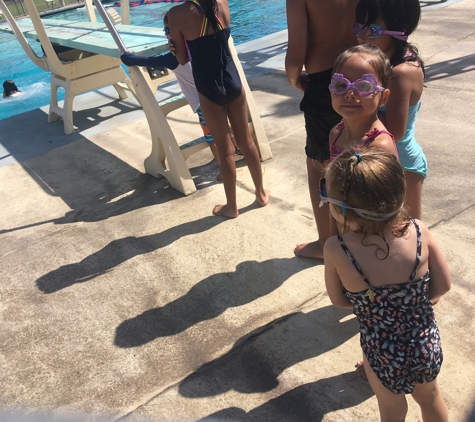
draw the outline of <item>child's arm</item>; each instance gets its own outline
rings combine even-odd
[[[179,29],[180,25],[181,11],[180,6],[175,6],[169,10],[168,15],[168,20],[170,29],[170,33],[173,44],[175,48],[174,53],[178,61],[181,65],[185,65],[189,60],[185,44],[185,39],[182,33]]]
[[[177,68],[179,64],[175,56],[171,52],[160,55],[150,57],[140,56],[135,55],[129,52],[124,52],[120,57],[123,63],[129,66],[140,66],[157,68],[164,67],[173,70]]]
[[[433,303],[439,301],[437,300],[451,289],[451,280],[449,268],[445,258],[435,239],[430,231],[423,223],[416,219],[421,228],[423,242],[427,244],[429,253],[428,262],[430,275],[429,294],[429,298]]]
[[[336,269],[335,261],[335,257],[342,252],[339,245],[337,237],[333,236],[326,241],[324,245],[325,278],[325,283],[328,295],[333,305],[344,308],[352,308],[352,305],[350,301],[345,295],[343,291],[343,285]]]
[[[285,68],[288,80],[291,85],[302,91],[304,91],[308,82],[308,75],[302,72],[307,50],[307,42],[308,32],[307,28],[308,22],[307,8],[305,0],[287,0],[286,3],[288,31],[288,46],[285,61]]]
[[[386,112],[385,125],[388,130],[394,137],[397,143],[405,134],[410,103],[410,99],[414,84],[412,72],[413,66],[410,67],[404,64],[393,67],[389,86],[391,94],[386,105]]]

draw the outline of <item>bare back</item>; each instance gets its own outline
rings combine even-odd
[[[356,38],[353,34],[353,27],[355,20],[355,11],[358,0],[307,0],[306,4],[308,12],[308,22],[307,49],[305,61],[305,66],[308,73],[313,73],[332,68],[337,57],[348,48],[357,44]]]
[[[170,24],[171,28],[178,28],[184,38],[191,41],[199,37],[202,26],[204,14],[197,6],[190,2],[185,2],[185,3],[170,10],[169,15]],[[218,12],[217,14],[225,29],[230,26],[230,13],[227,1],[223,0],[217,0],[218,6]],[[212,26],[210,23],[208,33],[210,34],[215,33]]]
[[[337,56],[348,48],[357,44],[357,40],[353,33],[353,26],[355,22],[355,11],[358,0],[287,0],[287,12],[289,39],[289,48],[287,59],[295,65],[305,65],[306,71],[310,74],[315,73],[332,68]]]

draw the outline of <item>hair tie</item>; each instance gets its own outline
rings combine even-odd
[[[361,157],[359,153],[355,153],[356,158],[357,156],[358,163],[362,162],[361,161]]]

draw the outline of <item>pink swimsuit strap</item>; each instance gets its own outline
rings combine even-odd
[[[386,130],[380,130],[376,128],[372,130],[374,131],[368,132],[364,135],[368,138],[366,138],[361,145],[361,147],[364,147],[371,143],[375,138],[381,134],[388,134],[391,138],[394,143],[396,143],[392,134]]]
[[[376,128],[369,132],[365,133],[366,138],[359,147],[365,147],[375,140],[375,138],[381,134],[388,134],[391,138],[393,142],[397,156],[398,154],[395,140],[392,134],[386,130],[381,130]],[[344,128],[344,124],[343,119],[337,126],[338,132],[334,140],[331,145],[330,156],[331,160],[335,159],[339,155],[345,151],[335,144],[341,135]]]

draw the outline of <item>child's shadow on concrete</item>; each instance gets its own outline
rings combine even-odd
[[[277,289],[294,274],[314,266],[315,262],[303,262],[294,258],[283,258],[279,259],[272,259],[261,262],[253,261],[246,261],[238,264],[235,271],[211,275],[193,286],[185,295],[160,307],[148,310],[132,318],[124,321],[116,328],[115,345],[124,348],[137,347],[159,338],[177,334],[200,322],[212,319],[221,314],[229,308],[242,306],[268,294]]]
[[[278,319],[265,326],[255,330],[237,341],[231,351],[225,355],[205,365],[186,378],[179,387],[179,391],[182,396],[190,398],[195,398],[220,395],[232,390],[247,394],[270,391],[279,385],[279,376],[285,370],[299,363],[325,353],[339,346],[358,334],[358,326],[355,318],[347,318],[351,312],[328,305],[307,313],[300,312],[288,315]],[[359,353],[355,350],[355,360]]]
[[[374,395],[368,383],[359,378],[353,371],[339,375],[319,380],[315,382],[299,386],[247,412],[241,408],[233,407],[221,410],[200,420],[199,422],[216,422],[225,420],[230,421],[260,422],[265,421],[280,422],[312,422],[321,421],[326,414],[336,411],[353,407],[362,403]]]

